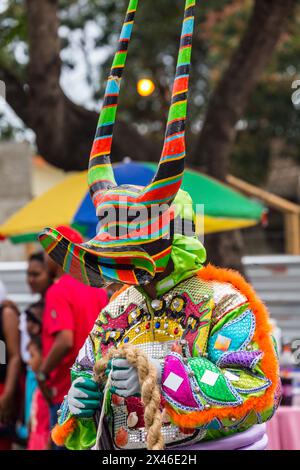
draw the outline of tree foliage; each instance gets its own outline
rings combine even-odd
[[[146,158],[157,160],[168,108],[171,86],[175,68],[183,5],[183,0],[154,0],[140,3],[133,40],[130,49],[120,102],[119,118],[121,122],[130,123],[142,138],[158,145],[145,147]],[[266,176],[274,139],[280,139],[282,153],[300,160],[300,149],[299,112],[291,103],[291,82],[299,76],[300,46],[299,34],[300,9],[298,0],[296,12],[291,18],[268,67],[251,97],[239,123],[236,141],[231,150],[231,171],[251,181],[263,181]],[[67,98],[89,110],[98,110],[127,2],[127,0],[58,0],[57,7],[59,22],[61,73],[67,85],[67,76],[81,69],[85,72],[79,76],[88,99],[86,103],[65,86],[64,91]],[[195,166],[206,164],[197,160],[197,155],[201,153],[197,141],[210,100],[236,49],[247,27],[253,6],[253,0],[214,0],[198,4],[196,22],[197,26],[193,54],[193,69],[191,87],[191,99],[189,123],[189,146],[196,156],[192,162]],[[0,70],[7,72],[4,78],[11,77],[20,83],[19,93],[28,87],[29,41],[27,4],[22,0],[4,0],[0,16]],[[141,98],[136,91],[137,80],[145,76],[152,78],[156,85],[156,91],[150,98]],[[2,120],[1,131],[2,139],[13,135],[14,129],[7,121]],[[29,119],[15,108],[26,128],[31,124]],[[126,149],[121,145],[116,157],[125,156]],[[72,170],[72,161],[69,166],[62,162],[61,167]],[[82,156],[82,168],[86,165],[87,155]],[[74,168],[79,168],[78,160],[73,161]],[[96,112],[91,121],[96,120]]]

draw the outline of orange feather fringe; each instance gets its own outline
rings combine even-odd
[[[253,409],[258,412],[271,408],[274,402],[274,395],[279,379],[279,372],[278,363],[270,334],[272,330],[269,320],[268,312],[264,304],[257,296],[253,289],[240,274],[232,270],[223,269],[209,265],[199,271],[198,275],[202,280],[209,281],[216,281],[230,283],[243,294],[248,298],[249,305],[256,317],[256,328],[253,340],[258,344],[259,349],[264,352],[261,362],[261,368],[266,377],[271,381],[271,384],[263,396],[250,398],[241,405],[234,407],[218,408],[185,414],[179,414],[168,404],[166,404],[167,411],[172,421],[178,426],[190,428],[206,424],[216,417],[220,419],[225,418],[232,418],[241,419],[247,413]]]
[[[67,439],[75,430],[77,426],[77,421],[75,417],[72,417],[62,425],[57,424],[53,429],[51,433],[51,437],[54,443],[58,446],[64,446]]]

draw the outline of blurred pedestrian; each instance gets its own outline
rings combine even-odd
[[[31,255],[28,260],[27,279],[28,284],[33,294],[40,294],[41,298],[45,297],[47,290],[50,286],[52,282],[52,280],[46,265],[45,256],[44,252],[36,252]]]
[[[30,338],[31,339],[35,337],[39,337],[41,336],[42,328],[42,321],[44,309],[45,305],[43,300],[37,302],[30,305],[25,311],[27,332]]]
[[[49,256],[47,261],[49,273],[55,280],[54,284],[48,289],[45,299],[45,310],[43,320],[42,342],[43,354],[43,361],[36,376],[41,389],[47,397],[48,386],[52,393],[50,409],[50,426],[52,427],[56,424],[59,407],[70,387],[70,369],[78,353],[91,329],[98,314],[106,305],[108,301],[106,290],[88,287],[63,272],[62,268],[52,261]],[[75,243],[82,243],[83,239],[79,233],[69,227],[64,226],[56,228]]]
[[[22,360],[27,365],[26,372],[25,394],[24,407],[24,415],[21,421],[17,426],[17,436],[23,441],[28,438],[28,427],[30,418],[32,401],[34,393],[37,387],[37,381],[35,377],[35,374],[28,365],[30,358],[28,347],[32,333],[28,332],[28,327],[33,329],[37,335],[41,333],[42,318],[37,315],[35,321],[33,316],[30,318],[30,311],[36,309],[40,310],[39,301],[35,304],[30,306],[26,311],[21,313],[19,326],[21,334],[21,340],[20,347]],[[41,251],[31,254],[28,260],[27,277],[27,282],[32,294],[40,295],[39,296],[42,303],[48,288],[53,283],[47,268],[44,252]]]
[[[52,281],[48,271],[47,266],[45,260],[45,256],[43,252],[37,252],[32,254],[29,258],[28,262],[27,275],[27,282],[30,289],[33,294],[38,294],[41,300],[43,300],[45,296],[47,289],[51,285]],[[22,312],[20,318],[21,344],[21,355],[23,362],[27,364],[29,359],[28,344],[30,339],[27,330],[27,317],[25,313],[26,312]]]
[[[18,414],[18,402],[19,378],[21,370],[21,361],[19,344],[20,340],[19,327],[19,312],[15,304],[5,299],[5,291],[1,282],[0,289],[0,346],[1,350],[0,367],[0,450],[10,450],[12,446],[16,419]]]
[[[34,393],[31,409],[30,420],[30,430],[27,450],[46,450],[50,448],[50,416],[48,403],[39,388],[37,388]],[[38,372],[42,362],[42,356],[41,337],[38,335],[33,335],[29,343],[28,348],[30,355],[29,365],[34,373]],[[30,320],[31,324],[35,321]],[[50,390],[49,395],[50,397]]]

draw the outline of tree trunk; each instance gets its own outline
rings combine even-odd
[[[67,148],[63,146],[66,139],[66,120],[68,120],[67,111],[68,106],[59,83],[61,71],[61,67],[60,52],[61,48],[58,33],[59,22],[57,14],[58,0],[26,0],[28,32],[29,38],[29,58],[28,77],[30,100],[30,114],[32,118],[32,126],[36,134],[38,149],[43,156],[46,154],[50,163],[54,163],[59,154],[62,164],[64,167],[67,159]]]
[[[286,26],[286,21],[292,13],[297,0],[256,0],[248,26],[238,48],[233,55],[230,64],[216,88],[209,102],[206,117],[193,156],[193,165],[204,167],[208,173],[221,181],[225,181],[229,168],[231,149],[236,136],[236,124],[242,118],[250,96],[271,57],[277,43]],[[242,270],[241,258],[243,249],[243,244],[241,234],[237,232],[227,232],[220,234],[208,235],[205,241],[209,260],[222,266],[228,266]]]
[[[23,82],[17,75],[1,66],[0,71],[0,77],[7,85],[7,100],[10,105],[27,126],[35,132],[38,150],[45,160],[51,164],[66,171],[83,170],[87,168],[89,156],[97,124],[98,114],[74,103],[66,96],[60,86],[61,66],[60,53],[61,47],[58,33],[59,21],[57,13],[58,7],[58,0],[26,0],[26,8],[28,23],[29,49],[29,64],[27,72],[27,80]],[[118,120],[115,127],[114,145],[112,149],[114,160],[122,160],[126,155],[137,161],[159,160],[159,147],[153,142],[141,136],[133,126],[123,121]]]

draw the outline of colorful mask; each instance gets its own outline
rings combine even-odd
[[[91,196],[99,219],[98,232],[95,238],[83,244],[74,244],[56,230],[47,228],[40,234],[39,239],[47,252],[64,270],[88,285],[99,287],[110,281],[117,281],[128,284],[141,285],[148,283],[159,273],[164,271],[170,259],[174,237],[177,233],[194,237],[194,227],[192,209],[187,219],[181,217],[182,209],[176,209],[176,203],[180,204],[180,199],[187,200],[180,190],[184,170],[185,152],[185,127],[187,111],[187,102],[191,57],[195,0],[186,0],[184,17],[176,73],[162,154],[156,174],[151,183],[145,187],[126,185],[117,186],[110,159],[114,125],[116,117],[120,85],[132,32],[138,0],[130,0],[119,42],[118,50],[115,55],[107,85],[104,100],[90,157],[88,180]]]

